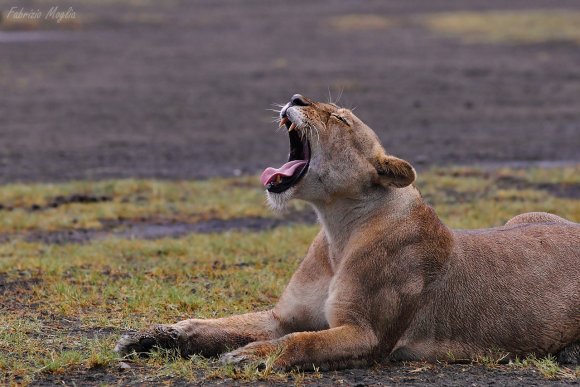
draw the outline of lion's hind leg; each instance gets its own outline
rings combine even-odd
[[[531,212],[527,213],[521,214],[510,219],[505,225],[509,226],[521,224],[538,223],[547,223],[551,222],[562,223],[573,223],[565,219],[556,215],[544,212]]]
[[[563,364],[580,365],[580,340],[567,346],[558,353],[557,354],[557,359],[558,363]]]

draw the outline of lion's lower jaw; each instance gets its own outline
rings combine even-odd
[[[279,212],[284,211],[287,207],[291,199],[294,197],[295,187],[292,187],[287,190],[281,193],[272,193],[266,190],[267,201],[269,205],[274,211]]]

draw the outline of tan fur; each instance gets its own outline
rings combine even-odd
[[[506,226],[509,226],[518,224],[537,223],[557,222],[564,223],[573,223],[569,221],[556,215],[544,212],[531,212],[518,215],[510,219],[506,224]]]
[[[295,366],[341,367],[388,357],[394,360],[472,358],[498,349],[512,355],[566,353],[565,359],[573,358],[580,336],[580,225],[547,213],[522,214],[512,219],[502,228],[455,232],[444,225],[411,184],[415,179],[415,172],[408,162],[386,154],[373,131],[349,111],[330,104],[318,103],[306,99],[308,106],[288,106],[287,116],[310,141],[312,152],[309,170],[297,186],[282,194],[267,194],[274,207],[281,208],[290,199],[301,199],[311,203],[323,227],[273,310],[214,320],[188,320],[123,337],[115,349],[122,354],[148,351],[154,346],[179,349],[184,356],[196,353],[213,355],[238,347],[221,357],[223,361],[238,364],[276,356],[275,366],[285,368]]]

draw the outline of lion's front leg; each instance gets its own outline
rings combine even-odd
[[[291,332],[306,330],[310,331],[324,329],[328,327],[324,312],[324,304],[328,294],[328,287],[333,274],[328,263],[328,251],[324,233],[320,232],[310,248],[307,255],[294,275],[276,307],[269,311],[245,314],[218,319],[201,320],[197,319],[186,320],[170,325],[159,325],[147,331],[126,335],[121,338],[114,349],[123,356],[133,353],[148,353],[155,347],[178,350],[182,356],[197,354],[212,356],[240,347],[252,342],[277,339]]]
[[[379,342],[373,331],[369,328],[365,328],[353,325],[344,325],[338,327],[316,332],[303,332],[293,333],[277,339],[251,343],[241,348],[225,354],[221,358],[222,362],[238,365],[257,363],[263,363],[270,359],[274,368],[287,369],[297,366],[304,368],[320,367],[325,368],[341,368],[350,366],[366,361],[376,354]]]
[[[196,354],[201,354],[205,356],[213,356],[258,340],[269,340],[282,336],[278,320],[272,311],[251,313],[218,319],[191,319],[168,325],[158,325],[148,330],[123,336],[116,345],[115,351],[124,356],[134,353],[143,354],[150,352],[153,348],[175,349],[184,357]]]

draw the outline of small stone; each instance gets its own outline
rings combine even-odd
[[[122,370],[127,370],[132,368],[128,363],[124,362],[120,362],[119,365],[119,369]]]

